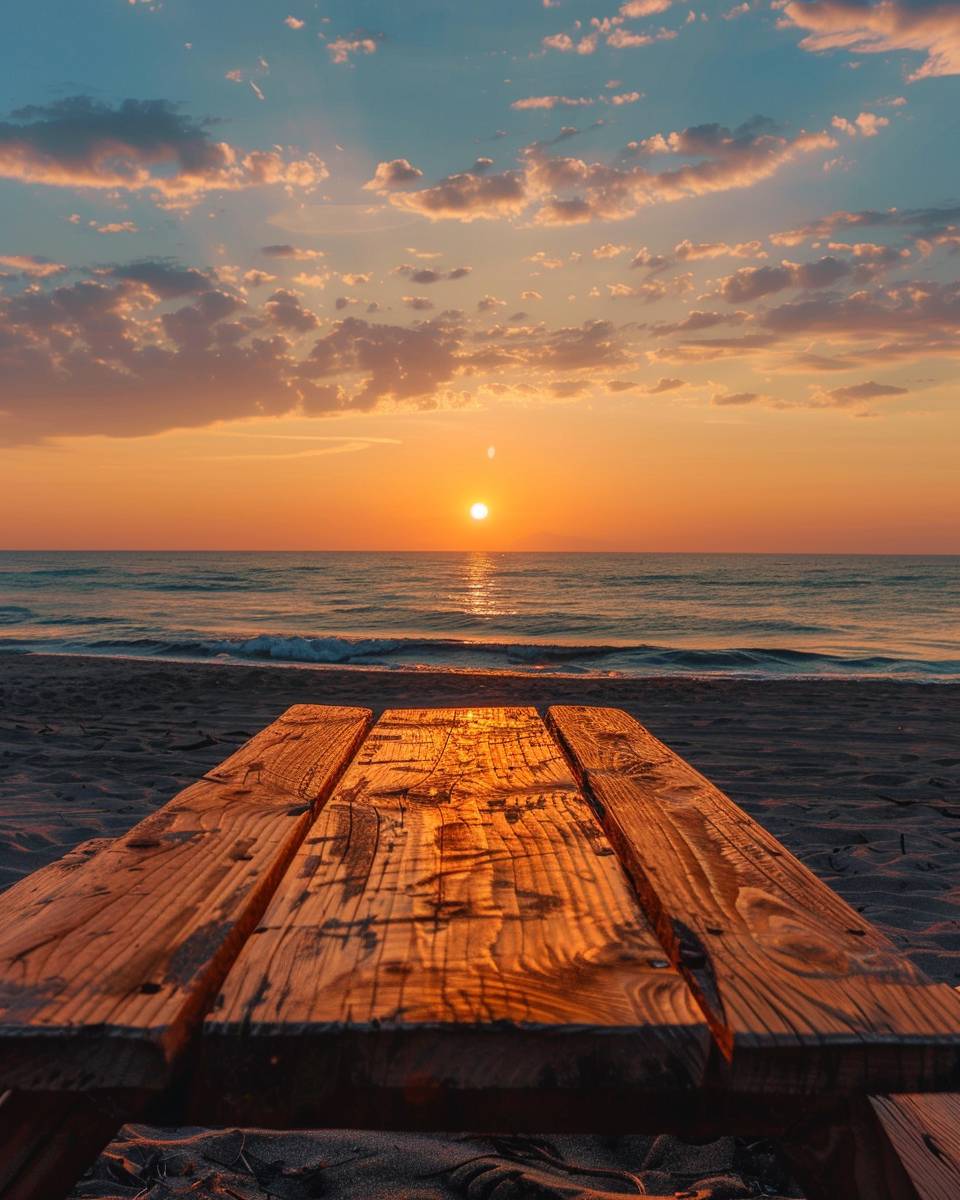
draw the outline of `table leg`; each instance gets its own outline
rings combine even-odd
[[[925,1200],[913,1184],[867,1097],[851,1097],[830,1110],[818,1112],[807,1118],[802,1118],[778,1139],[781,1151],[792,1173],[808,1200],[893,1200]]]
[[[112,1139],[123,1124],[136,1119],[149,1099],[149,1093],[117,1090],[66,1094],[7,1091],[0,1098],[0,1197],[4,1200],[55,1200],[68,1194],[78,1178]]]

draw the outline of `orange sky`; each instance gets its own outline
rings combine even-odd
[[[7,500],[0,514],[0,543],[9,548],[357,549],[578,549],[956,553],[956,455],[949,439],[930,446],[928,416],[918,415],[895,422],[840,419],[828,411],[768,412],[746,418],[735,410],[714,410],[706,422],[697,404],[638,409],[633,402],[609,398],[595,408],[570,403],[544,408],[347,418],[326,422],[244,422],[220,428],[139,439],[78,438],[49,446],[0,451]],[[482,524],[469,519],[469,505],[478,499],[490,505],[490,518]]]

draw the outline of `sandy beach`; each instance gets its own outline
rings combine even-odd
[[[347,703],[381,710],[388,706],[581,703],[616,705],[629,711],[711,778],[935,978],[960,985],[960,686],[881,681],[639,679],[262,667],[10,654],[0,668],[0,885],[6,887],[90,837],[116,837],[218,761],[292,702]],[[77,1196],[392,1196],[415,1200],[444,1196],[593,1196],[639,1193],[712,1197],[799,1194],[778,1174],[766,1147],[723,1141],[689,1148],[671,1138],[551,1139],[547,1150],[533,1139],[440,1138],[349,1133],[245,1134],[129,1127],[75,1192]]]

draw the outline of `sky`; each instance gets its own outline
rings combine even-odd
[[[696,9],[672,0],[203,0],[10,0],[0,12],[5,71],[0,78],[0,545],[6,548],[467,549],[960,553],[958,363],[960,341],[960,2],[924,0],[708,0]]]

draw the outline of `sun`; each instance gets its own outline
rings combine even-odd
[[[470,509],[470,515],[474,520],[479,521],[485,520],[489,514],[488,506],[484,503],[480,502],[475,502]]]

